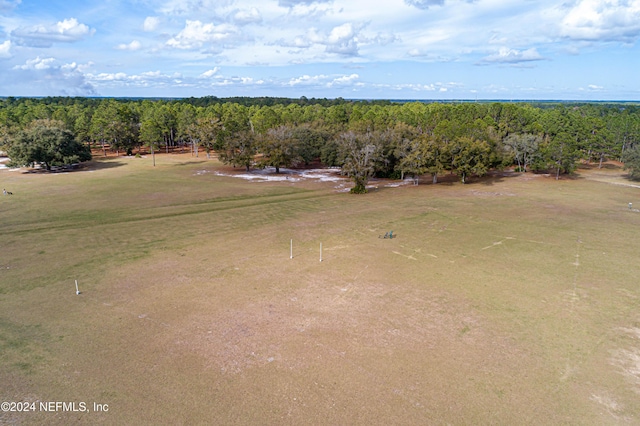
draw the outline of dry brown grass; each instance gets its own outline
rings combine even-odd
[[[640,327],[637,253],[640,214],[628,210],[627,203],[638,199],[638,189],[603,182],[597,171],[582,170],[579,179],[560,181],[530,174],[489,178],[464,186],[457,183],[378,189],[363,197],[337,192],[334,183],[247,182],[197,171],[222,168],[215,162],[194,162],[187,156],[162,157],[156,170],[132,160],[91,173],[50,176],[10,175],[14,198],[0,200],[0,218],[3,222],[0,279],[0,397],[10,401],[82,401],[109,404],[108,413],[1,413],[0,422],[24,424],[536,424],[636,424],[640,415]],[[391,229],[398,237],[389,241],[378,237]],[[83,294],[75,296],[74,279],[78,277]],[[289,240],[294,239],[294,258],[289,260]],[[323,262],[319,262],[319,242],[323,243]]]

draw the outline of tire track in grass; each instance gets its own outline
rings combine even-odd
[[[196,203],[183,206],[166,206],[155,208],[149,208],[139,211],[123,210],[119,211],[81,214],[66,217],[65,222],[56,224],[52,222],[40,222],[18,226],[14,229],[4,230],[0,235],[20,235],[55,230],[92,228],[98,225],[114,225],[126,223],[133,223],[159,219],[176,218],[192,215],[204,214],[213,212],[272,205],[275,204],[313,200],[326,197],[336,197],[335,193],[311,194],[306,193],[299,194],[273,195],[230,200],[214,200],[204,203]]]

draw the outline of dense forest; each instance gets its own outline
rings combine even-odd
[[[600,164],[611,159],[625,162],[633,178],[640,175],[640,105],[620,103],[538,103],[470,102],[448,103],[432,102],[350,101],[342,99],[230,98],[207,97],[169,100],[84,98],[7,98],[0,100],[0,150],[7,152],[13,165],[43,165],[47,168],[91,159],[91,149],[132,155],[143,150],[153,155],[159,150],[189,149],[195,155],[216,153],[221,162],[245,168],[273,166],[277,169],[316,162],[339,167],[355,181],[353,192],[365,192],[367,180],[372,176],[399,178],[429,174],[435,184],[442,173],[454,172],[463,183],[471,176],[481,176],[491,169],[514,166],[521,171],[553,173],[557,177],[574,171],[579,160]]]

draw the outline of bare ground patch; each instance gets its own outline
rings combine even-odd
[[[619,373],[624,377],[626,382],[630,385],[634,392],[640,394],[640,328],[636,327],[628,327],[618,330],[624,337],[625,346],[621,347],[612,350],[610,361],[612,365],[616,367]]]
[[[483,418],[509,418],[515,414],[508,404],[515,403],[521,407],[520,418],[533,418],[535,410],[540,410],[547,395],[533,396],[525,381],[538,374],[533,367],[538,362],[512,339],[496,330],[464,300],[445,292],[387,283],[371,278],[367,267],[351,276],[325,280],[311,274],[299,277],[301,284],[285,290],[278,289],[263,297],[209,314],[194,314],[175,337],[176,350],[201,357],[209,371],[230,377],[260,377],[268,370],[270,374],[301,377],[311,374],[313,379],[300,379],[306,385],[350,382],[363,399],[374,398],[383,406],[389,405],[384,413],[399,412],[405,404],[415,411],[405,419],[440,419],[451,409],[464,405],[467,419],[472,412]],[[323,405],[340,399],[343,391],[327,389],[314,395]],[[483,412],[485,404],[503,408],[489,414]],[[522,400],[525,394],[534,398],[527,409]],[[342,419],[355,419],[356,411],[350,415],[342,414]],[[460,385],[454,390],[448,384],[451,380]],[[369,399],[364,405],[375,412]],[[298,399],[308,391],[297,391]],[[312,407],[300,414],[314,412]],[[392,400],[401,401],[394,408]]]
[[[193,338],[179,341],[187,350],[195,351],[210,361],[211,366],[225,373],[234,373],[276,361],[282,368],[291,369],[305,368],[318,359],[333,360],[340,359],[355,348],[386,352],[398,350],[432,350],[443,345],[460,347],[482,345],[488,348],[496,345],[479,324],[479,320],[460,305],[456,309],[451,306],[456,303],[445,295],[435,297],[417,293],[398,297],[395,293],[403,289],[390,289],[380,283],[347,283],[325,287],[320,283],[312,283],[300,289],[261,301],[248,303],[240,309],[230,309],[208,317],[199,317],[191,331],[184,334]],[[302,356],[289,348],[309,345],[314,356]]]

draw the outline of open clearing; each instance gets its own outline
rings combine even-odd
[[[618,169],[579,169],[576,178],[559,180],[532,174],[494,175],[463,185],[445,177],[438,185],[387,187],[391,182],[373,182],[373,192],[359,197],[345,193],[346,181],[316,178],[275,180],[234,178],[243,172],[187,155],[164,155],[151,167],[151,158],[100,158],[80,172],[49,174],[0,171],[2,185],[15,194],[0,199],[0,401],[87,403],[88,412],[0,412],[0,424],[635,424],[640,422],[640,212],[640,190]],[[94,403],[108,405],[108,412],[94,412]],[[378,238],[391,229],[398,238]],[[319,244],[323,244],[323,262],[319,261]],[[294,258],[288,258],[292,238]],[[82,294],[75,295],[76,278]]]

